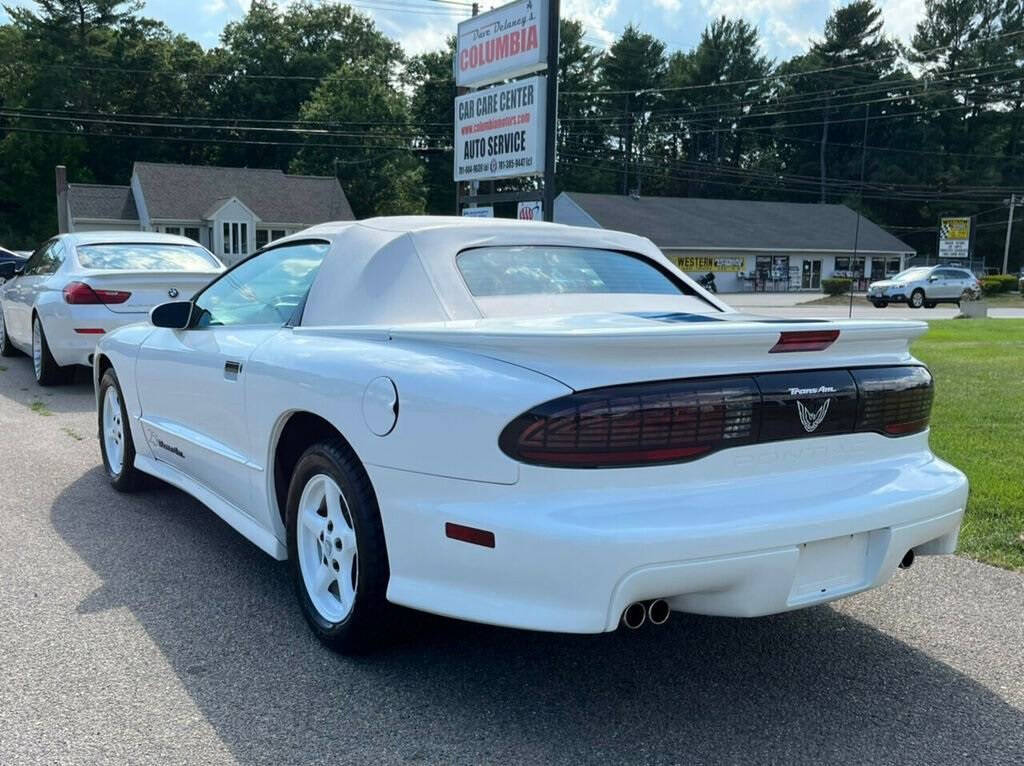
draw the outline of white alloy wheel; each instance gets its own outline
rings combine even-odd
[[[35,376],[38,382],[42,377],[43,352],[42,347],[42,327],[37,316],[33,320],[32,347],[32,356]]]
[[[124,437],[121,404],[118,392],[115,386],[111,386],[106,389],[103,400],[103,411],[102,416],[104,445],[110,472],[116,476],[122,474],[124,462]]]
[[[326,474],[316,474],[306,483],[299,502],[296,535],[298,560],[306,592],[312,604],[321,617],[331,623],[340,623],[348,617],[354,607],[358,585],[358,556],[356,538],[348,505],[337,483]]]

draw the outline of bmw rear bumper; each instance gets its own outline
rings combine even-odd
[[[378,495],[392,569],[388,597],[395,603],[453,617],[518,628],[581,633],[615,630],[623,609],[633,601],[666,597],[674,610],[729,616],[761,616],[829,601],[884,584],[910,548],[920,555],[954,552],[967,497],[967,481],[961,472],[934,457],[927,449],[927,433],[893,440],[868,433],[736,448],[687,465],[601,471],[543,469],[523,466],[518,484],[487,484],[367,466]],[[446,521],[494,532],[493,549],[446,538]]]

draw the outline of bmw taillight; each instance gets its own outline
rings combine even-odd
[[[806,437],[872,432],[895,438],[927,429],[933,396],[933,380],[925,367],[905,366],[846,370],[803,371],[632,384],[581,391],[541,404],[507,424],[498,441],[504,453],[521,462],[552,467],[577,468],[628,467],[691,461],[729,447]]]
[[[131,296],[131,292],[124,291],[97,289],[85,283],[76,281],[68,284],[63,290],[63,296],[66,303],[74,305],[121,304],[127,301]]]

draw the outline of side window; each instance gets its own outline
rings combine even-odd
[[[305,297],[329,247],[325,242],[304,242],[273,249],[254,256],[226,273],[200,294],[196,301],[198,316],[195,327],[274,324],[282,325],[290,319]]]
[[[28,260],[22,273],[26,276],[36,275],[40,276],[53,274],[63,261],[63,244],[57,239],[46,243],[34,252]]]

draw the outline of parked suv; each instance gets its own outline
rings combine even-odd
[[[888,279],[874,282],[869,285],[867,298],[876,308],[883,308],[890,303],[907,303],[910,308],[933,308],[939,303],[945,302],[958,304],[963,300],[970,300],[980,295],[980,283],[970,271],[962,268],[942,266],[912,267]]]

